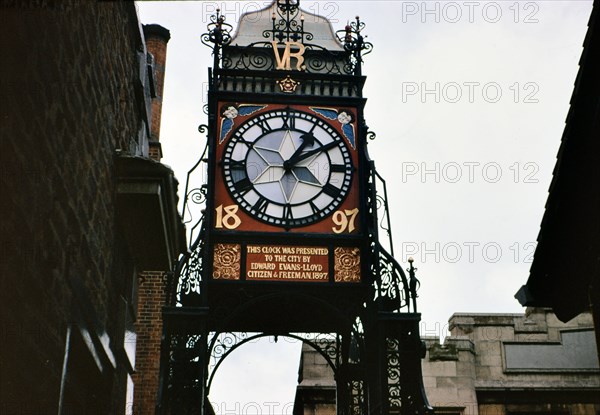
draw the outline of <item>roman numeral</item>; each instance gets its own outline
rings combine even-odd
[[[296,123],[295,125],[296,118],[289,114],[284,118],[283,119],[283,128],[288,129],[295,129],[296,127]]]
[[[292,209],[291,210],[291,205],[287,204],[283,206],[283,219],[290,220],[294,219],[293,218]]]
[[[243,194],[247,193],[249,191],[253,188],[253,184],[252,183],[247,176],[244,178],[234,183],[235,190]]]
[[[254,204],[253,209],[254,211],[262,213],[266,212],[267,206],[268,208],[269,203],[267,199],[263,197],[260,197],[258,201]]]
[[[245,165],[244,161],[238,160],[230,160],[232,159],[226,161],[230,169],[233,170],[241,171],[245,171]]]
[[[283,126],[281,127],[288,129],[295,129],[295,125],[296,119],[293,114],[292,110],[288,107],[287,106],[285,115],[283,118]]]
[[[341,190],[341,189],[336,187],[329,183],[327,183],[323,188],[323,192],[329,196],[333,198],[336,198],[339,194]]]
[[[254,142],[250,142],[244,139],[245,138],[240,138],[239,141],[243,144],[247,146],[248,148],[252,148],[254,144]]]
[[[346,166],[341,164],[332,164],[330,167],[331,172],[338,173],[342,173],[346,171]]]
[[[268,120],[263,119],[258,121],[258,125],[261,129],[263,134],[265,134],[273,130],[272,129],[272,128],[267,121]]]

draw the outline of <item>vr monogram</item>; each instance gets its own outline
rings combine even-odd
[[[272,40],[273,49],[276,62],[276,70],[292,70],[291,61],[292,58],[296,58],[296,70],[300,71],[305,69],[304,64],[304,59],[303,55],[305,51],[305,47],[302,43],[295,41],[286,41],[284,50],[282,56],[278,47],[278,42]],[[298,51],[292,51],[292,48],[296,48]]]

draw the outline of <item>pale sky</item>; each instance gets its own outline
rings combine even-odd
[[[413,256],[421,283],[419,310],[422,314],[421,335],[446,336],[448,318],[455,312],[512,313],[525,311],[512,296],[526,282],[580,58],[592,1],[476,1],[472,2],[400,1],[301,1],[303,9],[330,18],[336,31],[357,15],[367,24],[364,33],[375,48],[365,59],[363,72],[367,77],[364,93],[368,100],[364,116],[377,137],[368,147],[380,174],[387,180],[396,258],[404,265],[408,256]],[[269,1],[173,2],[143,2],[138,2],[141,23],[158,23],[172,31],[168,47],[161,138],[165,163],[172,167],[179,181],[182,200],[186,174],[199,157],[206,138],[197,132],[198,125],[208,122],[201,108],[206,104],[207,72],[212,63],[211,50],[199,42],[214,9],[221,7],[229,23],[235,27],[241,14],[268,6]],[[299,344],[281,338],[276,345],[271,339],[239,348],[219,368],[210,397],[218,414],[258,414],[291,413],[300,355]]]

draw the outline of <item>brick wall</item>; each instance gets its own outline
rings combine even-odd
[[[167,44],[170,39],[170,32],[162,26],[153,24],[143,26],[147,48],[153,59],[154,69],[153,73],[154,77],[155,94],[152,100],[152,111],[151,130],[149,147],[150,157],[159,162],[163,155],[160,143],[160,135],[161,117],[163,97],[167,49]]]
[[[88,373],[67,375],[64,408],[88,414],[123,413],[125,405],[126,363],[119,352],[124,340],[126,321],[134,312],[131,303],[134,286],[134,270],[120,233],[115,213],[115,188],[114,163],[117,152],[140,154],[148,150],[144,132],[145,108],[139,58],[143,45],[134,4],[127,2],[33,1],[2,5],[0,31],[2,62],[0,66],[0,146],[1,220],[0,263],[0,414],[58,413],[67,332],[71,334],[72,358],[68,368],[88,367]],[[81,334],[83,329],[95,335],[94,346],[104,370],[102,375]],[[76,381],[81,383],[69,391]]]
[[[152,54],[154,62],[154,74],[156,89],[155,97],[152,101],[152,113],[154,114],[151,125],[151,141],[159,141],[160,137],[161,116],[163,97],[167,50],[167,44],[170,39],[170,32],[161,26],[152,24],[144,26],[144,34],[148,51]]]
[[[138,300],[138,319],[136,323],[137,340],[136,361],[136,372],[133,377],[135,386],[134,393],[134,415],[154,415],[159,384],[160,353],[162,330],[162,308],[165,304],[165,273],[159,272],[142,272],[140,278]]]

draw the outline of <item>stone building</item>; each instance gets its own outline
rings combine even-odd
[[[449,320],[450,334],[441,345],[436,337],[423,338],[428,350],[422,364],[425,388],[430,403],[438,413],[457,415],[520,415],[527,414],[596,415],[600,410],[600,371],[591,314],[585,313],[566,323],[561,323],[549,309],[531,308],[524,314],[478,314],[456,313]],[[322,356],[308,346],[303,346],[294,411],[295,415],[322,415],[335,414],[335,384],[332,373]]]
[[[135,328],[138,293],[138,273],[143,270],[167,271],[185,245],[183,229],[177,210],[176,181],[170,168],[150,158],[153,143],[152,101],[158,96],[154,60],[148,53],[134,2],[32,1],[4,1],[1,6],[0,45],[3,60],[0,69],[0,180],[2,192],[0,234],[0,413],[124,414],[132,393],[135,362]]]

